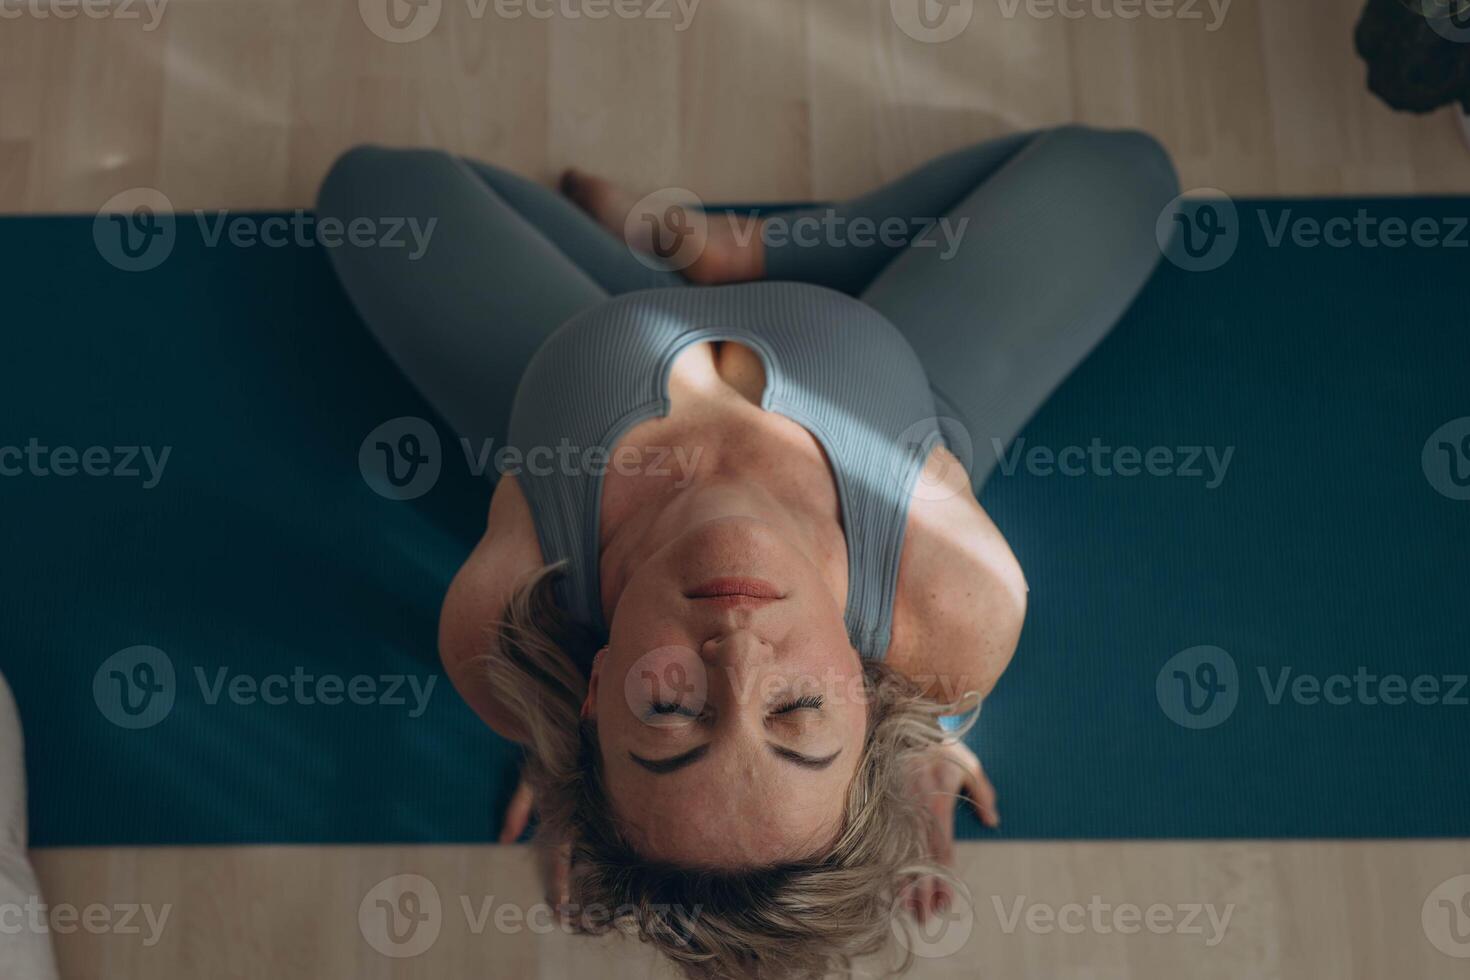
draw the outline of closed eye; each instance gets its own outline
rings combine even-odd
[[[825,757],[811,757],[779,745],[768,743],[770,750],[777,756],[800,767],[813,770],[824,770],[831,766],[836,759],[841,753],[841,749]]]
[[[650,705],[647,716],[651,718],[657,716],[678,716],[690,718],[698,718],[700,713],[690,707],[677,702],[656,702]]]
[[[786,715],[800,710],[813,709],[820,709],[824,703],[823,697],[818,695],[807,695],[782,704],[771,711],[772,716]]]

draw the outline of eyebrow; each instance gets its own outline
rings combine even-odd
[[[648,771],[657,775],[669,774],[689,766],[703,758],[709,752],[709,742],[679,755],[660,760],[647,759],[629,751],[629,756],[632,761]],[[772,753],[789,762],[807,769],[820,771],[829,768],[841,753],[841,748],[827,757],[812,757],[772,743],[767,743]]]

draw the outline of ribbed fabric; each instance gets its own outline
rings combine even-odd
[[[508,438],[529,463],[518,476],[531,509],[545,560],[569,562],[559,595],[565,611],[596,630],[606,631],[600,600],[598,551],[602,477],[581,467],[553,464],[558,447],[613,449],[623,434],[640,421],[668,414],[668,370],[681,351],[695,343],[726,340],[748,345],[764,360],[767,383],[761,406],[801,425],[820,442],[835,473],[848,552],[849,582],[845,620],[851,642],[863,658],[882,659],[888,647],[897,574],[912,486],[925,459],[941,437],[932,394],[919,360],[897,329],[867,305],[829,289],[804,284],[767,282],[705,289],[649,290],[613,298],[569,321],[546,341],[530,363],[516,393]]]

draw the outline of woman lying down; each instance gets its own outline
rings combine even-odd
[[[753,228],[718,212],[650,209],[608,182],[569,171],[559,194],[503,171],[436,152],[358,148],[338,162],[321,192],[321,214],[439,217],[433,244],[419,262],[388,249],[334,250],[333,259],[353,301],[381,343],[463,437],[506,439],[528,463],[496,483],[484,536],[456,577],[442,609],[441,652],[451,678],[484,723],[525,747],[524,781],[508,813],[503,840],[515,840],[536,810],[550,900],[569,909],[622,909],[617,922],[572,918],[575,929],[633,931],[693,977],[819,977],[890,949],[895,911],[921,918],[944,912],[957,887],[948,877],[957,797],[996,827],[996,796],[977,758],[959,739],[1016,651],[1028,594],[1020,567],[974,494],[1000,449],[1119,317],[1157,261],[1154,222],[1178,189],[1167,157],[1147,136],[1072,127],[1008,137],[952,153],[863,198],[821,209],[767,212]],[[862,226],[895,232],[857,239]]]

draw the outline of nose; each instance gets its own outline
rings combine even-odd
[[[731,730],[731,726],[743,728],[756,724],[746,706],[758,700],[758,692],[775,659],[775,648],[749,628],[737,627],[712,635],[701,644],[700,654],[706,666],[708,678],[708,697],[722,719],[721,730]]]
[[[772,659],[775,651],[771,643],[761,637],[749,628],[738,627],[719,632],[706,639],[701,645],[700,655],[708,666],[731,669],[737,672],[759,666]]]

